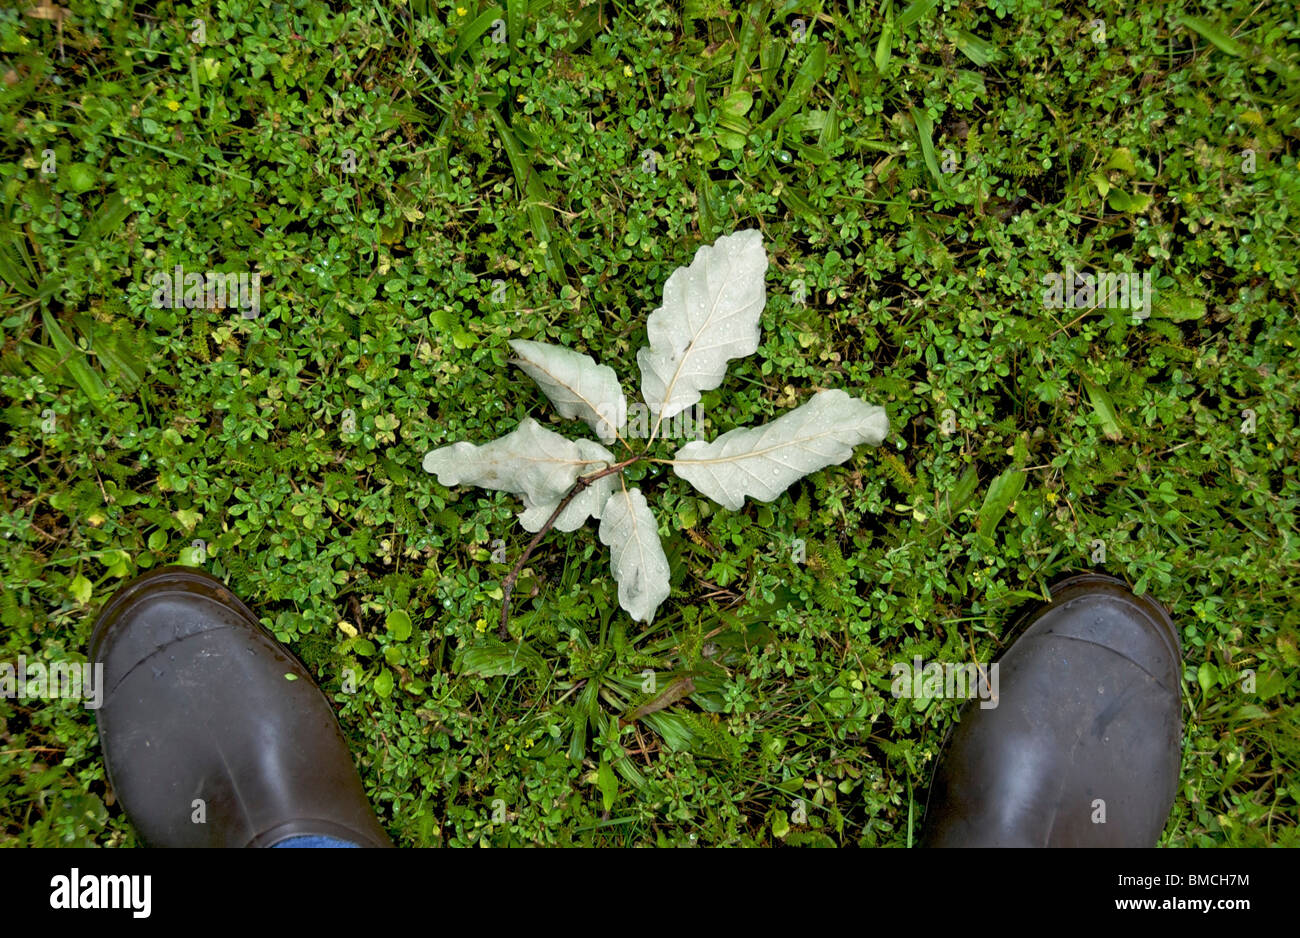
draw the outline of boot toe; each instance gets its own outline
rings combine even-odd
[[[1053,591],[1054,602],[1027,634],[1087,642],[1106,648],[1143,670],[1167,689],[1176,692],[1180,684],[1181,651],[1176,628],[1165,610],[1147,597],[1137,597],[1126,589],[1108,584],[1104,589]]]
[[[1180,756],[1180,659],[1176,630],[1165,611],[1151,600],[1137,597],[1111,579],[1090,578],[1091,582],[1068,582],[1031,618],[1029,626],[996,663],[994,707],[967,705],[953,730],[931,788],[922,842],[936,846],[1154,846],[1176,794]]]
[[[156,572],[123,587],[100,612],[92,638],[91,657],[103,665],[104,697],[97,718],[107,774],[121,804],[146,843],[161,846],[268,846],[297,835],[325,835],[364,845],[385,846],[390,843],[368,803],[334,711],[308,670],[259,625],[252,613],[222,583],[195,570],[173,569]]]
[[[89,652],[91,660],[103,665],[105,685],[110,690],[137,666],[174,643],[215,629],[260,627],[256,617],[224,584],[206,575],[185,567],[168,567],[151,572],[129,583],[111,598],[97,617],[92,634]]]

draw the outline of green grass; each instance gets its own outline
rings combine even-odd
[[[62,22],[0,10],[0,536],[0,656],[83,660],[94,611],[127,576],[164,563],[195,562],[227,581],[311,668],[336,705],[376,810],[398,843],[906,845],[957,701],[894,699],[889,689],[893,661],[996,657],[1014,611],[1066,570],[1106,569],[1169,605],[1183,634],[1185,730],[1181,789],[1161,842],[1171,845],[1297,845],[1300,544],[1296,531],[1299,27],[1287,8],[1249,3],[772,3],[461,3],[75,2]],[[766,420],[830,386],[887,406],[894,431],[884,445],[804,480],[775,503],[722,512],[651,466],[632,471],[657,506],[675,588],[649,629],[622,614],[594,526],[546,539],[521,579],[512,621],[525,649],[495,641],[501,580],[527,541],[510,496],[440,486],[419,464],[434,445],[496,438],[528,415],[575,436],[507,360],[509,338],[548,340],[588,352],[628,380],[665,276],[722,233],[757,225],[772,257],[762,345],[703,400],[709,435]],[[72,702],[0,701],[0,843],[135,845],[138,840],[105,784],[92,713]],[[1073,269],[1151,271],[1158,293],[1149,320],[1111,309],[1044,309],[1041,277]],[[262,273],[262,311],[153,308],[149,275],[175,267]],[[643,670],[664,689],[689,676],[695,692],[622,728],[618,719],[650,701]]]

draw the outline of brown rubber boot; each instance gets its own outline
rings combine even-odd
[[[392,846],[367,800],[332,707],[305,667],[262,628],[253,613],[217,579],[191,568],[167,566],[127,583],[106,603],[95,624],[89,656],[103,667],[104,702],[96,714],[108,777],[125,812],[145,842],[155,846],[271,846],[297,836],[326,836],[364,846]]]
[[[1179,780],[1181,656],[1177,632],[1167,612],[1149,597],[1136,597],[1122,581],[1093,573],[1067,579],[1051,587],[1052,600],[1027,617],[1027,628],[998,661],[998,704],[982,710],[974,700],[965,706],[941,760],[928,799],[922,842],[926,846],[1041,846],[1151,847],[1157,843],[1176,794]]]

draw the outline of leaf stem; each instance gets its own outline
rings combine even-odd
[[[544,537],[553,527],[558,517],[576,496],[597,480],[612,474],[619,473],[625,468],[645,458],[645,453],[639,453],[627,459],[577,479],[572,487],[565,495],[547,520],[530,541],[504,581],[502,586],[503,594],[501,616],[498,635],[502,642],[509,637],[508,623],[511,598],[519,575],[528,559]]]

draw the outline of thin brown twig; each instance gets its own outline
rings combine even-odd
[[[642,459],[644,454],[638,454],[630,458],[578,479],[559,503],[547,520],[530,541],[504,581],[502,587],[503,592],[501,616],[498,634],[502,642],[508,638],[508,621],[511,598],[517,579],[529,557],[545,536],[553,527],[558,517],[575,497],[593,483],[601,478],[621,471],[628,466]]]

